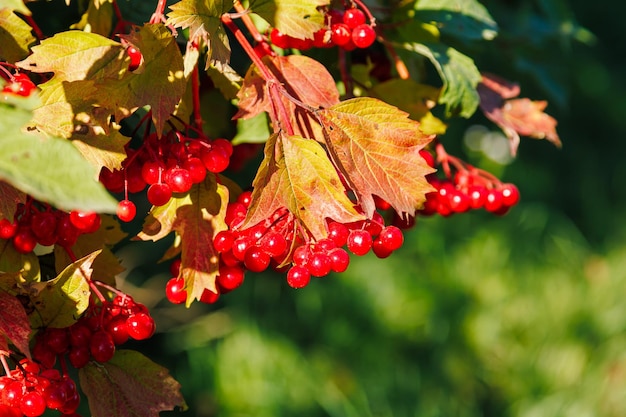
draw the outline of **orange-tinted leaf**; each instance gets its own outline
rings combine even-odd
[[[18,204],[26,202],[26,194],[18,190],[9,184],[3,181],[0,181],[0,219],[4,219],[13,220],[14,215]]]
[[[354,191],[366,215],[371,218],[375,209],[374,194],[388,202],[401,215],[414,215],[415,211],[422,206],[425,200],[425,194],[433,190],[424,177],[433,171],[419,154],[419,151],[435,137],[423,134],[419,128],[419,123],[408,118],[408,114],[377,99],[366,97],[347,100],[330,108],[317,111],[325,133],[326,143],[332,158],[346,178],[349,187]]]
[[[228,201],[228,190],[223,184],[217,184],[215,176],[211,175],[203,183],[193,186],[189,193],[174,196],[166,205],[159,207],[154,207],[145,221],[142,232],[138,234],[137,238],[143,240],[159,240],[175,230],[180,237],[180,248],[182,252],[181,265],[182,277],[186,280],[187,298],[188,305],[195,299],[199,299],[206,287],[216,293],[215,280],[218,269],[218,258],[217,253],[213,247],[213,237],[220,231],[226,229],[224,221],[225,212]]]
[[[167,369],[155,363],[138,352],[130,350],[118,350],[110,361],[103,364],[92,362],[79,371],[80,386],[87,396],[92,417],[158,417],[161,411],[172,410],[177,407],[188,408],[180,391],[180,385],[169,373]]]
[[[511,153],[515,156],[520,140],[520,135],[538,139],[546,139],[560,148],[561,142],[556,130],[557,121],[544,112],[547,105],[547,101],[533,101],[527,98],[515,98],[520,91],[518,86],[496,76],[485,74],[477,89],[480,97],[480,106],[485,115],[502,129],[510,141]]]
[[[0,290],[0,304],[2,307],[0,310],[0,335],[7,338],[9,342],[27,356],[30,357],[29,342],[29,337],[31,328],[29,320],[23,305],[17,297],[6,292]],[[0,350],[2,349],[0,342]]]
[[[325,238],[327,234],[325,218],[345,223],[361,220],[365,218],[355,210],[354,205],[348,198],[340,178],[322,146],[315,141],[297,136],[288,137],[282,134],[272,136],[266,144],[264,159],[253,183],[252,203],[243,227],[252,226],[269,217],[279,208],[286,207],[306,228],[316,239]]]
[[[339,102],[339,93],[335,85],[334,79],[323,65],[314,59],[300,55],[290,55],[281,57],[265,57],[264,62],[285,88],[289,94],[303,103],[315,109],[329,107]],[[255,67],[251,67],[246,75],[242,88],[238,94],[240,100],[238,104],[239,109],[234,118],[251,118],[264,111],[272,114],[273,108],[265,82]],[[293,116],[291,121],[294,128],[294,133],[298,135],[311,138],[315,136],[316,121],[307,113],[285,97],[280,96],[288,113]]]
[[[141,53],[143,57],[143,64],[132,73],[127,72],[119,79],[109,78],[95,81],[92,96],[99,105],[115,116],[116,122],[127,117],[140,107],[150,106],[153,121],[158,134],[160,134],[166,121],[174,111],[186,88],[186,82],[183,71],[183,59],[175,39],[169,29],[161,24],[146,24],[123,38],[128,42],[136,47]]]

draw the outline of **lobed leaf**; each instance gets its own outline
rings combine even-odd
[[[478,87],[478,92],[480,96],[480,106],[485,116],[498,125],[508,137],[510,141],[511,154],[515,156],[520,140],[520,135],[538,139],[546,139],[558,147],[562,145],[556,130],[557,121],[552,117],[544,112],[547,105],[547,101],[533,101],[527,98],[515,98],[520,92],[519,86],[491,74],[484,74],[482,82]]]
[[[467,56],[448,46],[440,43],[411,43],[403,45],[407,49],[416,52],[428,58],[438,71],[444,85],[439,101],[446,106],[446,116],[458,115],[468,118],[474,113],[479,104],[479,99],[476,88],[481,79],[481,75],[475,65],[473,60]]]
[[[109,36],[113,28],[114,13],[113,0],[93,0],[89,2],[87,10],[83,14],[79,22],[71,26],[71,29],[77,29],[87,32],[99,34],[103,36]]]
[[[103,364],[92,362],[79,370],[79,379],[81,388],[87,396],[92,417],[158,417],[161,411],[171,410],[178,407],[186,410],[187,406],[180,391],[180,385],[169,373],[167,369],[155,363],[138,352],[130,350],[118,350],[110,361]]]
[[[365,97],[347,100],[327,109],[322,109],[317,112],[325,134],[326,144],[332,159],[346,179],[348,185],[356,195],[367,217],[371,218],[375,209],[373,194],[384,199],[401,215],[413,215],[424,203],[426,193],[434,191],[424,177],[433,171],[418,152],[434,138],[419,131],[419,123],[408,118],[406,113],[375,98]]]
[[[92,264],[101,251],[97,250],[67,266],[57,277],[49,281],[34,283],[29,286],[29,293],[31,304],[34,309],[30,314],[30,320],[32,328],[50,327],[63,328],[74,324],[89,305],[90,289],[87,280],[91,279],[92,271]]]
[[[208,51],[208,57],[206,65],[207,70],[212,64],[220,69],[226,68],[230,58],[231,51],[228,37],[221,23],[221,16],[233,7],[233,0],[182,0],[168,7],[172,10],[167,16],[167,24],[172,25],[177,28],[189,29],[190,39],[195,40],[199,40],[206,44]]]
[[[20,300],[16,297],[4,291],[0,290],[0,305],[3,307],[0,310],[0,334],[1,338],[6,337],[11,344],[12,344],[25,355],[30,358],[29,340],[31,329],[27,314]],[[2,347],[0,344],[0,351]]]
[[[126,72],[120,79],[103,79],[94,81],[89,98],[95,99],[98,105],[114,116],[116,121],[127,117],[139,108],[150,105],[152,116],[156,131],[160,135],[167,120],[174,111],[186,89],[186,81],[184,77],[184,70],[183,59],[175,39],[169,29],[161,24],[146,24],[123,38],[129,43],[135,46],[141,53],[143,57],[143,64],[134,73]]]
[[[38,257],[33,253],[23,254],[16,251],[10,240],[0,240],[0,271],[6,273],[17,274],[20,278],[20,282],[36,282],[40,280],[40,265]],[[0,287],[6,290],[11,290],[16,281],[13,281],[9,287]]]
[[[80,31],[57,32],[53,37],[42,40],[40,44],[33,47],[31,55],[16,64],[21,68],[40,73],[53,72],[57,81],[75,81],[108,77],[113,77],[125,67],[122,58],[124,54],[124,48],[120,43],[98,34]]]
[[[35,134],[24,132],[22,128],[30,118],[30,112],[16,107],[0,104],[0,127],[3,133],[0,143],[0,178],[20,190],[42,201],[46,201],[59,208],[67,210],[77,209],[104,212],[116,212],[117,202],[96,179],[97,171],[80,154],[76,148],[68,141],[52,137],[45,138]]]
[[[225,212],[228,201],[228,190],[224,185],[218,184],[214,175],[209,175],[203,183],[193,186],[188,193],[174,196],[166,205],[159,207],[153,207],[145,221],[142,232],[138,234],[137,239],[158,241],[175,230],[180,238],[181,264],[181,273],[186,282],[187,298],[188,306],[194,299],[199,299],[206,288],[216,293],[215,279],[219,268],[218,255],[213,246],[213,238],[219,231],[227,229],[224,220]]]
[[[121,134],[118,129],[112,129],[107,133],[103,132],[101,128],[89,128],[87,134],[84,134],[75,132],[72,137],[72,142],[86,160],[92,164],[99,172],[102,167],[106,167],[110,170],[121,168],[123,160],[127,158],[125,147],[130,138]]]
[[[496,36],[498,31],[498,26],[485,7],[476,0],[421,0],[415,3],[415,12],[414,17],[421,21],[435,24],[439,29],[442,34],[446,34],[462,40],[477,40],[481,39],[490,40]]]
[[[324,25],[324,15],[319,11],[319,7],[329,5],[330,0],[252,0],[250,3],[250,9],[284,34],[300,39],[309,38],[313,38],[313,34]]]
[[[315,141],[297,136],[286,136],[281,133],[271,137],[266,144],[265,157],[254,180],[252,202],[242,228],[252,226],[268,218],[279,208],[286,207],[317,240],[327,237],[326,218],[345,223],[363,220],[364,216],[357,212],[349,198],[340,178],[322,146]]]
[[[17,16],[12,8],[0,8],[0,59],[10,63],[14,63],[28,56],[30,52],[29,47],[35,43],[36,39],[32,34],[32,28],[23,20]]]

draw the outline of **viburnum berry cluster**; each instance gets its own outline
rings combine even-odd
[[[471,210],[484,209],[489,212],[498,215],[504,215],[515,205],[519,202],[520,196],[519,190],[514,184],[501,182],[498,178],[483,170],[472,166],[458,158],[448,154],[441,144],[436,144],[436,150],[437,160],[442,167],[444,179],[432,174],[428,179],[429,183],[435,188],[434,192],[426,194],[426,201],[418,213],[426,216],[434,214],[438,214],[445,217],[457,213],[463,213]],[[434,159],[431,154],[427,159],[434,166]]]
[[[132,221],[136,214],[136,206],[128,197],[129,193],[138,193],[147,188],[147,199],[153,206],[162,206],[168,203],[174,194],[189,192],[193,184],[198,184],[204,181],[208,172],[219,173],[225,170],[233,153],[232,143],[222,137],[213,140],[187,137],[176,131],[172,131],[167,135],[160,139],[154,134],[148,135],[138,150],[128,149],[129,156],[123,161],[121,169],[111,171],[104,166],[100,174],[100,180],[107,189],[114,193],[124,193],[125,197],[118,205],[117,216],[124,222]]]
[[[553,119],[543,112],[545,103],[516,98],[520,87],[496,76],[480,73],[473,60],[445,43],[446,37],[461,36],[459,45],[495,36],[497,27],[486,11],[466,16],[464,10],[483,10],[477,4],[453,13],[445,7],[417,1],[377,10],[376,19],[363,1],[309,1],[288,8],[274,0],[244,3],[207,0],[158,1],[148,22],[130,22],[117,0],[98,7],[89,6],[80,22],[66,22],[68,30],[46,35],[36,23],[47,15],[34,13],[21,1],[1,6],[0,123],[3,129],[0,181],[0,351],[0,416],[39,416],[49,409],[74,417],[81,398],[73,376],[77,373],[94,417],[137,415],[156,417],[160,411],[185,406],[178,384],[164,369],[136,351],[118,348],[130,339],[143,340],[155,333],[155,322],[145,305],[117,289],[114,276],[124,269],[113,251],[131,229],[135,240],[154,242],[175,235],[161,260],[171,262],[164,298],[175,304],[213,303],[242,285],[247,274],[273,270],[279,272],[291,288],[304,288],[314,279],[346,271],[352,256],[388,257],[404,245],[404,231],[414,225],[416,216],[438,214],[445,216],[478,208],[502,216],[520,200],[517,188],[445,151],[446,127],[453,114],[468,118],[479,108],[511,137],[513,154],[521,133],[560,144]],[[442,82],[425,86],[422,69],[431,64]],[[146,387],[140,400],[118,387]],[[102,388],[125,397],[121,400],[102,397]],[[447,119],[440,119],[430,110],[439,103]],[[433,6],[447,22],[432,22]]]
[[[38,243],[43,246],[57,245],[68,248],[73,246],[81,235],[97,232],[101,224],[101,216],[97,213],[77,210],[73,210],[68,213],[54,208],[48,204],[39,202],[29,197],[25,203],[17,206],[14,218],[10,220],[5,218],[0,219],[0,239],[10,240],[17,251],[24,254],[32,252]]]
[[[269,38],[272,44],[277,47],[284,49],[292,48],[303,51],[313,48],[329,48],[337,46],[346,51],[351,51],[358,48],[363,49],[370,47],[376,39],[375,20],[366,7],[360,2],[355,2],[362,6],[363,10],[353,6],[343,10],[337,9],[325,9],[325,19],[326,25],[314,33],[314,38],[297,38],[281,32],[276,28],[272,28]],[[368,16],[370,21],[366,23]]]
[[[6,375],[0,377],[0,414],[4,417],[40,417],[47,409],[60,411],[63,417],[78,417],[76,411],[80,402],[80,396],[76,384],[72,378],[56,369],[47,367],[26,358],[16,361],[15,368],[11,370],[6,358],[2,357],[2,363]]]

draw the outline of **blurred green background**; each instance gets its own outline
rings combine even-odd
[[[547,0],[483,1],[501,27],[501,34],[484,51],[467,44],[456,47],[475,58],[479,68],[521,83],[522,96],[550,101],[546,112],[556,117],[563,147],[560,151],[547,142],[523,138],[517,159],[501,165],[487,152],[468,149],[462,143],[469,127],[479,125],[497,139],[498,129],[480,115],[469,121],[455,120],[442,140],[449,150],[519,186],[523,201],[502,219],[479,212],[445,218],[419,218],[416,228],[406,235],[405,247],[384,262],[372,256],[355,259],[346,273],[317,280],[303,290],[291,290],[279,275],[247,275],[244,285],[212,306],[194,305],[189,310],[163,301],[163,288],[169,276],[164,267],[153,266],[162,253],[146,251],[146,245],[128,244],[117,254],[140,262],[130,265],[126,288],[153,308],[160,332],[152,343],[137,344],[137,348],[168,368],[181,383],[191,410],[162,414],[169,416],[235,417],[304,416],[358,417],[381,416],[511,416],[515,417],[626,416],[626,186],[626,144],[626,37],[623,25],[626,3]]]

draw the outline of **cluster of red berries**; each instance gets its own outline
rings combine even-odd
[[[68,248],[74,245],[79,236],[83,234],[93,233],[99,229],[101,222],[99,214],[92,212],[87,212],[75,210],[68,213],[54,209],[47,204],[37,203],[30,197],[25,204],[18,205],[13,221],[6,219],[0,219],[0,239],[11,240],[13,246],[18,252],[26,254],[31,252],[37,244],[44,246],[50,246],[56,244]],[[39,209],[37,204],[44,208]]]
[[[185,137],[179,132],[173,131],[159,139],[156,135],[149,135],[138,150],[127,149],[128,157],[123,161],[121,169],[112,171],[104,167],[100,173],[100,181],[111,192],[139,193],[147,187],[147,200],[155,206],[166,205],[174,193],[184,193],[190,190],[193,184],[198,184],[206,178],[207,172],[220,173],[228,167],[233,151],[233,147],[229,140],[221,138],[210,140]],[[119,203],[117,213],[120,220],[127,222],[132,221],[136,214],[136,205],[126,197]]]
[[[18,73],[10,76],[8,82],[2,89],[2,93],[12,94],[24,97],[28,97],[36,88],[36,86],[26,74],[22,73]]]
[[[0,377],[0,416],[5,417],[39,417],[48,409],[61,411],[63,417],[80,417],[76,412],[81,399],[75,383],[68,375],[63,375],[57,369],[49,368],[43,368],[35,362],[23,358],[14,369],[4,376]]]
[[[447,216],[457,213],[463,213],[471,210],[484,209],[489,212],[498,215],[504,215],[515,205],[519,202],[520,196],[519,190],[514,184],[502,182],[492,175],[482,170],[469,165],[452,156],[447,154],[441,148],[443,171],[446,178],[440,178],[432,174],[427,177],[429,183],[437,190],[426,195],[427,199],[422,209],[417,212],[426,216],[436,214]],[[421,153],[429,165],[435,166],[434,156],[423,149]],[[453,175],[450,166],[454,167],[455,171]]]
[[[143,340],[151,337],[155,330],[155,324],[147,309],[143,304],[135,302],[129,295],[117,295],[112,301],[106,301],[101,304],[90,306],[86,313],[74,324],[66,328],[48,328],[38,334],[33,350],[33,358],[47,368],[52,368],[56,361],[57,357],[66,355],[69,361],[73,367],[79,369],[87,365],[91,359],[101,363],[108,362],[115,354],[116,346],[123,344],[130,338],[137,340]]]
[[[393,225],[385,226],[383,217],[376,212],[374,219],[346,224],[331,221],[327,222],[328,238],[316,240],[299,232],[293,215],[285,208],[279,209],[269,218],[254,226],[244,229],[237,228],[245,217],[250,204],[251,192],[243,192],[236,201],[228,205],[225,220],[230,229],[216,233],[213,241],[214,247],[220,254],[220,267],[216,282],[219,292],[223,293],[231,291],[242,284],[246,270],[254,272],[262,272],[271,266],[278,271],[287,271],[287,283],[294,288],[301,288],[307,285],[312,277],[323,277],[332,272],[344,272],[350,263],[348,251],[358,256],[366,255],[371,249],[379,258],[385,258],[402,245],[404,239],[401,230]]]
[[[357,8],[351,8],[344,10],[333,9],[327,12],[327,19],[328,25],[316,32],[313,38],[298,39],[285,34],[274,28],[270,33],[270,39],[273,45],[283,49],[293,48],[303,51],[313,47],[318,48],[328,48],[336,46],[348,51],[358,48],[364,49],[370,47],[374,42],[376,38],[376,34],[373,24],[366,23],[366,17],[364,12]]]

